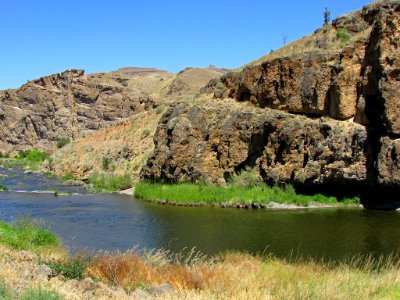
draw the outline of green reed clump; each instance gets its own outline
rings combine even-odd
[[[132,182],[129,174],[124,174],[120,175],[108,173],[94,173],[89,177],[88,181],[91,192],[104,192],[102,191],[110,192],[122,190],[132,187]]]

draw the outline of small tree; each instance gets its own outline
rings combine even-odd
[[[323,15],[324,19],[324,26],[330,24],[331,20],[331,14],[330,10],[326,7],[325,6],[325,10]]]
[[[283,33],[282,36],[283,45],[286,45],[288,37],[288,34],[287,33]]]

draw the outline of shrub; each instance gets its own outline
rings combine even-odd
[[[263,184],[262,180],[258,178],[254,170],[255,169],[249,168],[251,167],[246,167],[245,169],[241,171],[238,175],[232,174],[229,179],[229,184],[234,187],[254,187],[258,185],[262,185]]]
[[[70,143],[70,139],[67,137],[64,137],[60,138],[57,142],[57,148],[61,148]]]
[[[165,106],[163,105],[158,105],[155,110],[156,114],[160,114],[163,113],[164,109],[165,111]]]
[[[77,254],[77,255],[65,262],[52,262],[46,263],[50,268],[61,274],[65,277],[70,279],[74,279],[81,280],[84,278],[84,272],[86,268],[86,267],[89,263],[89,261],[88,257],[82,254]]]
[[[141,137],[142,139],[148,137],[150,134],[150,129],[149,131],[146,127],[145,129],[143,129],[141,133]]]
[[[18,159],[23,159],[29,161],[27,162],[36,163],[42,162],[50,158],[50,155],[46,152],[38,150],[29,150],[23,151],[25,150],[20,150],[18,155],[17,158]]]
[[[221,90],[225,89],[225,86],[223,82],[219,81],[216,85],[217,90],[218,89],[223,89]]]
[[[108,156],[106,154],[103,158],[102,163],[102,167],[104,171],[105,171],[109,170],[110,162],[110,160]]]
[[[345,28],[339,28],[337,31],[336,35],[338,39],[339,39],[342,44],[343,45],[350,41],[351,40],[351,36]]]

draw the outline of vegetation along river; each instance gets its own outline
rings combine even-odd
[[[212,208],[201,208],[166,206],[138,201],[129,195],[111,194],[90,194],[80,187],[65,187],[59,180],[46,177],[39,174],[26,174],[21,170],[8,170],[0,168],[0,183],[9,188],[9,192],[0,192],[0,220],[10,222],[22,215],[28,215],[33,219],[41,220],[62,238],[65,244],[74,252],[78,249],[97,250],[126,250],[135,246],[139,248],[165,248],[175,251],[194,247],[207,254],[213,254],[226,250],[237,250],[258,253],[265,251],[281,257],[296,256],[319,258],[335,260],[358,254],[386,255],[393,252],[397,252],[400,246],[400,212],[371,211],[355,208],[317,209],[301,210],[247,210]],[[53,194],[55,190],[59,191],[58,197]]]

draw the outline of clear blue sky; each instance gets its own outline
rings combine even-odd
[[[63,1],[51,0],[4,0],[1,4],[0,31],[0,89],[15,88],[29,80],[73,68],[85,69],[86,73],[110,71],[126,66],[155,67],[175,72],[189,66],[202,67],[212,64],[226,68],[235,68],[263,56],[271,50],[282,46],[282,35],[286,33],[289,42],[309,34],[322,25],[324,8],[328,6],[334,18],[369,4],[372,0],[307,0],[303,1],[285,0],[276,1],[258,0],[199,0],[195,1],[159,0],[69,0]]]

